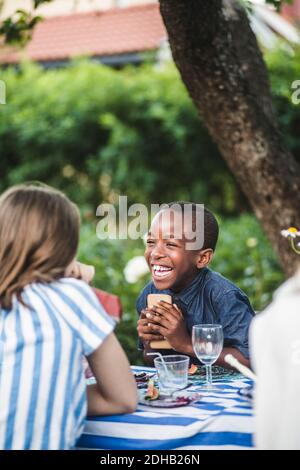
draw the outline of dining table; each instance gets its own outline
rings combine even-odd
[[[251,393],[253,386],[252,381],[238,373],[213,367],[214,390],[204,390],[205,375],[201,374],[189,377],[188,388],[179,393],[191,400],[187,405],[181,406],[176,403],[158,406],[159,402],[140,400],[135,413],[110,416],[95,416],[87,418],[83,433],[77,444],[77,449],[121,450],[125,451],[140,450],[199,450],[210,449],[249,450],[254,448],[253,436],[254,422]],[[155,377],[155,369],[141,366],[132,366],[132,374],[139,375],[145,373],[147,377]],[[139,389],[139,396],[144,393],[144,389]]]

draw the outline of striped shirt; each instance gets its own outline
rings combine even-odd
[[[88,356],[97,349],[114,328],[114,323],[101,306],[91,288],[82,281],[69,278],[64,278],[50,284],[34,283],[24,287],[23,300],[30,308],[26,307],[14,298],[12,308],[8,310],[0,309],[0,449],[69,449],[73,447],[82,432],[87,411],[86,387],[82,359],[82,355]]]

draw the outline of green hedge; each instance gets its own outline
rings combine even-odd
[[[297,80],[300,80],[300,46],[297,50],[290,49],[286,46],[280,45],[277,49],[268,53],[265,57],[270,74],[270,78],[274,104],[278,119],[282,138],[286,145],[300,163],[300,104],[296,104],[292,102],[292,96],[295,90],[292,89],[292,83]]]
[[[116,201],[118,194],[127,194],[131,202],[161,202],[177,199],[185,199],[208,203],[212,209],[224,215],[236,215],[248,207],[218,151],[200,121],[174,66],[170,65],[159,69],[148,64],[141,67],[116,70],[88,61],[78,61],[63,69],[44,70],[36,65],[24,64],[19,70],[11,69],[2,70],[0,78],[7,83],[7,104],[0,107],[0,139],[1,173],[0,190],[16,182],[38,179],[63,189],[83,207],[93,208],[103,200]],[[266,59],[269,67],[274,100],[284,141],[300,162],[300,107],[291,103],[291,83],[300,78],[300,48],[292,54],[279,46],[277,51],[266,53]]]
[[[119,193],[128,195],[130,202],[160,202],[177,199],[187,199],[201,201],[209,199],[211,207],[222,213],[232,214],[237,212],[243,200],[225,164],[201,123],[174,67],[159,69],[146,65],[139,68],[128,68],[118,71],[87,61],[79,61],[64,69],[46,71],[35,65],[26,64],[17,72],[11,69],[2,72],[2,78],[7,84],[7,105],[0,107],[0,146],[2,177],[0,189],[20,181],[38,179],[62,188],[82,206],[94,207],[103,200],[115,201]]]

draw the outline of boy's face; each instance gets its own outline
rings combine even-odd
[[[150,230],[147,239],[147,245],[145,253],[145,257],[150,269],[153,281],[156,287],[161,290],[170,288],[175,291],[179,291],[186,287],[192,281],[199,271],[202,266],[200,261],[201,257],[201,251],[187,250],[186,245],[188,235],[185,231],[185,226],[182,227],[182,219],[166,213],[171,212],[166,209],[155,216],[152,222]],[[177,235],[180,234],[180,239]]]

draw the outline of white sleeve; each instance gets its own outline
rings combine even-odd
[[[115,322],[106,312],[91,288],[85,282],[68,278],[59,281],[63,287],[64,301],[68,303],[78,318],[77,327],[78,334],[82,342],[83,354],[87,356],[96,350],[113,330],[115,326]]]
[[[260,449],[300,449],[300,435],[299,431],[300,413],[300,318],[299,314],[300,306],[300,292],[287,291],[287,284],[281,293],[264,313],[258,315],[253,322],[250,329],[250,349],[254,367],[258,380],[255,392],[255,444]]]

